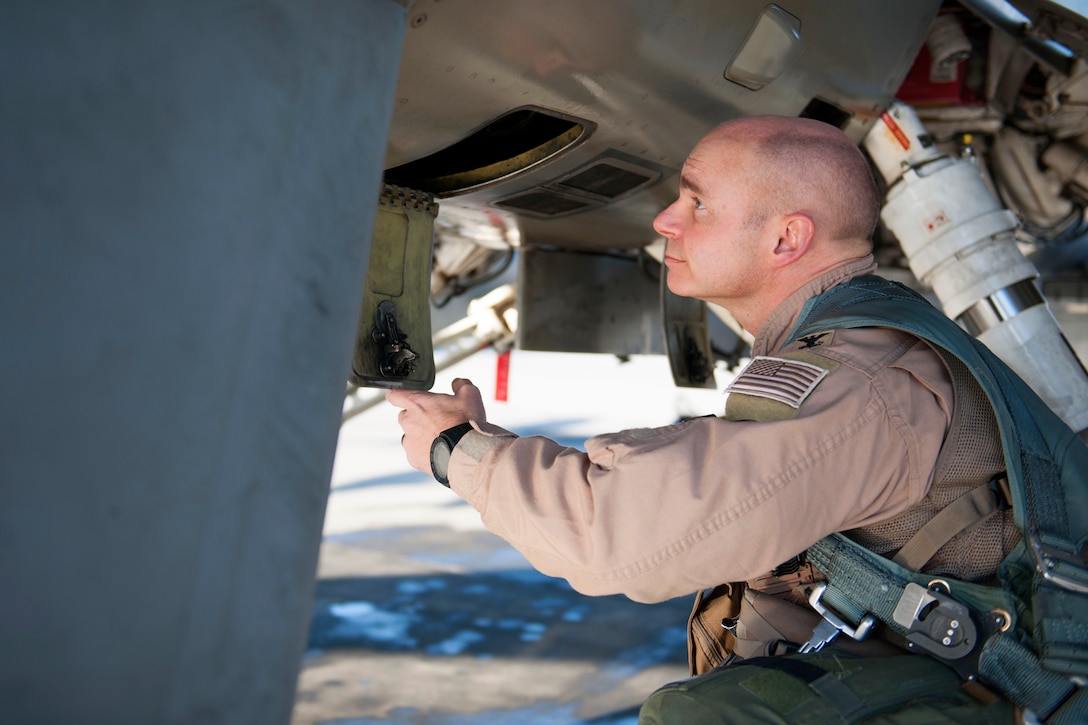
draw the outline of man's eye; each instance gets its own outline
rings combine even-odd
[[[702,201],[698,199],[694,199],[694,205],[696,209],[704,209],[705,207]]]

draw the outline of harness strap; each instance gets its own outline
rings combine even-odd
[[[1082,675],[1088,672],[1088,660],[1083,645],[1088,627],[1088,552],[1084,544],[1088,537],[1088,506],[1085,495],[1088,448],[1032,391],[979,341],[963,337],[963,330],[907,287],[870,275],[841,285],[808,302],[789,339],[833,329],[878,325],[902,330],[935,344],[959,358],[974,375],[993,407],[1002,440],[1014,520],[1027,545],[1012,554],[1003,566],[1021,583],[1016,588],[1020,596],[1031,598],[1036,646],[1050,670]]]
[[[1043,669],[1039,657],[1015,639],[1015,609],[1013,599],[1003,589],[956,581],[955,597],[969,607],[974,620],[979,621],[978,641],[971,646],[969,654],[956,659],[943,658],[929,647],[929,651],[970,681],[978,677],[994,686],[1016,704],[1029,709],[1043,717],[1048,716],[1077,690],[1076,683],[1062,675]],[[927,587],[929,576],[908,570],[875,554],[840,534],[834,534],[819,541],[808,550],[809,559],[816,567],[827,574],[829,588],[838,598],[851,601],[857,609],[873,613],[890,629],[905,637],[908,642],[921,640],[916,630],[901,623],[897,613],[911,585]],[[950,647],[949,655],[954,655],[955,647]]]
[[[988,518],[1001,509],[1001,503],[988,485],[982,485],[964,494],[942,509],[920,529],[910,539],[893,558],[895,562],[908,569],[919,570],[936,554],[939,549],[957,535]]]
[[[967,366],[990,401],[1000,430],[1014,520],[1025,542],[1006,558],[999,571],[1004,587],[990,587],[969,582],[935,580],[867,550],[838,533],[825,538],[809,549],[809,561],[826,575],[830,587],[907,639],[908,645],[939,658],[967,679],[981,678],[1018,704],[1045,718],[1053,714],[1055,723],[1084,712],[1085,698],[1073,677],[1088,672],[1084,643],[1088,636],[1088,505],[1085,494],[1088,448],[1017,376],[979,341],[965,337],[958,326],[905,286],[869,275],[846,283],[808,301],[789,339],[833,329],[880,326],[903,330],[953,353]],[[1019,608],[1029,604],[1019,598],[1030,599],[1031,620],[1018,627]]]
[[[1028,400],[1038,400],[1034,392],[981,343],[971,338],[964,340],[962,329],[905,286],[870,275],[847,282],[807,302],[789,339],[832,329],[878,325],[902,330],[939,345],[959,357],[975,376],[993,407],[1001,434],[1010,479],[1015,523],[1031,542],[1039,572],[1058,585],[1088,591],[1088,569],[1079,553],[1066,511],[1066,498],[1053,452],[1035,416],[1045,417],[1047,428],[1061,440],[1054,443],[1066,450],[1076,436],[1041,402],[1029,407]]]

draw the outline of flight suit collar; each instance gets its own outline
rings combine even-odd
[[[783,344],[792,330],[806,302],[810,299],[848,280],[874,272],[877,266],[871,254],[859,259],[850,261],[832,269],[820,276],[811,280],[792,294],[775,309],[764,323],[753,343],[752,355],[773,355]]]

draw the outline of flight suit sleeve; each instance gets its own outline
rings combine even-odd
[[[450,486],[479,512],[486,527],[507,540],[542,573],[567,579],[576,590],[592,595],[622,593],[639,602],[662,601],[726,581],[744,580],[763,574],[831,532],[872,524],[901,512],[925,496],[948,420],[946,406],[929,383],[902,366],[888,366],[871,375],[843,364],[815,388],[794,419],[770,422],[732,421],[710,416],[658,428],[628,430],[587,440],[585,453],[542,437],[518,437],[494,425],[480,424],[460,442],[451,459]]]

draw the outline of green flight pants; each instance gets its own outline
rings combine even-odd
[[[975,723],[986,725],[1015,722],[1015,707],[1004,699],[985,703],[968,693],[956,672],[930,657],[909,654],[879,658],[859,658],[832,651],[811,654],[755,658],[657,689],[646,701],[640,711],[639,725],[719,725],[727,723],[824,724],[878,723],[884,725]]]

